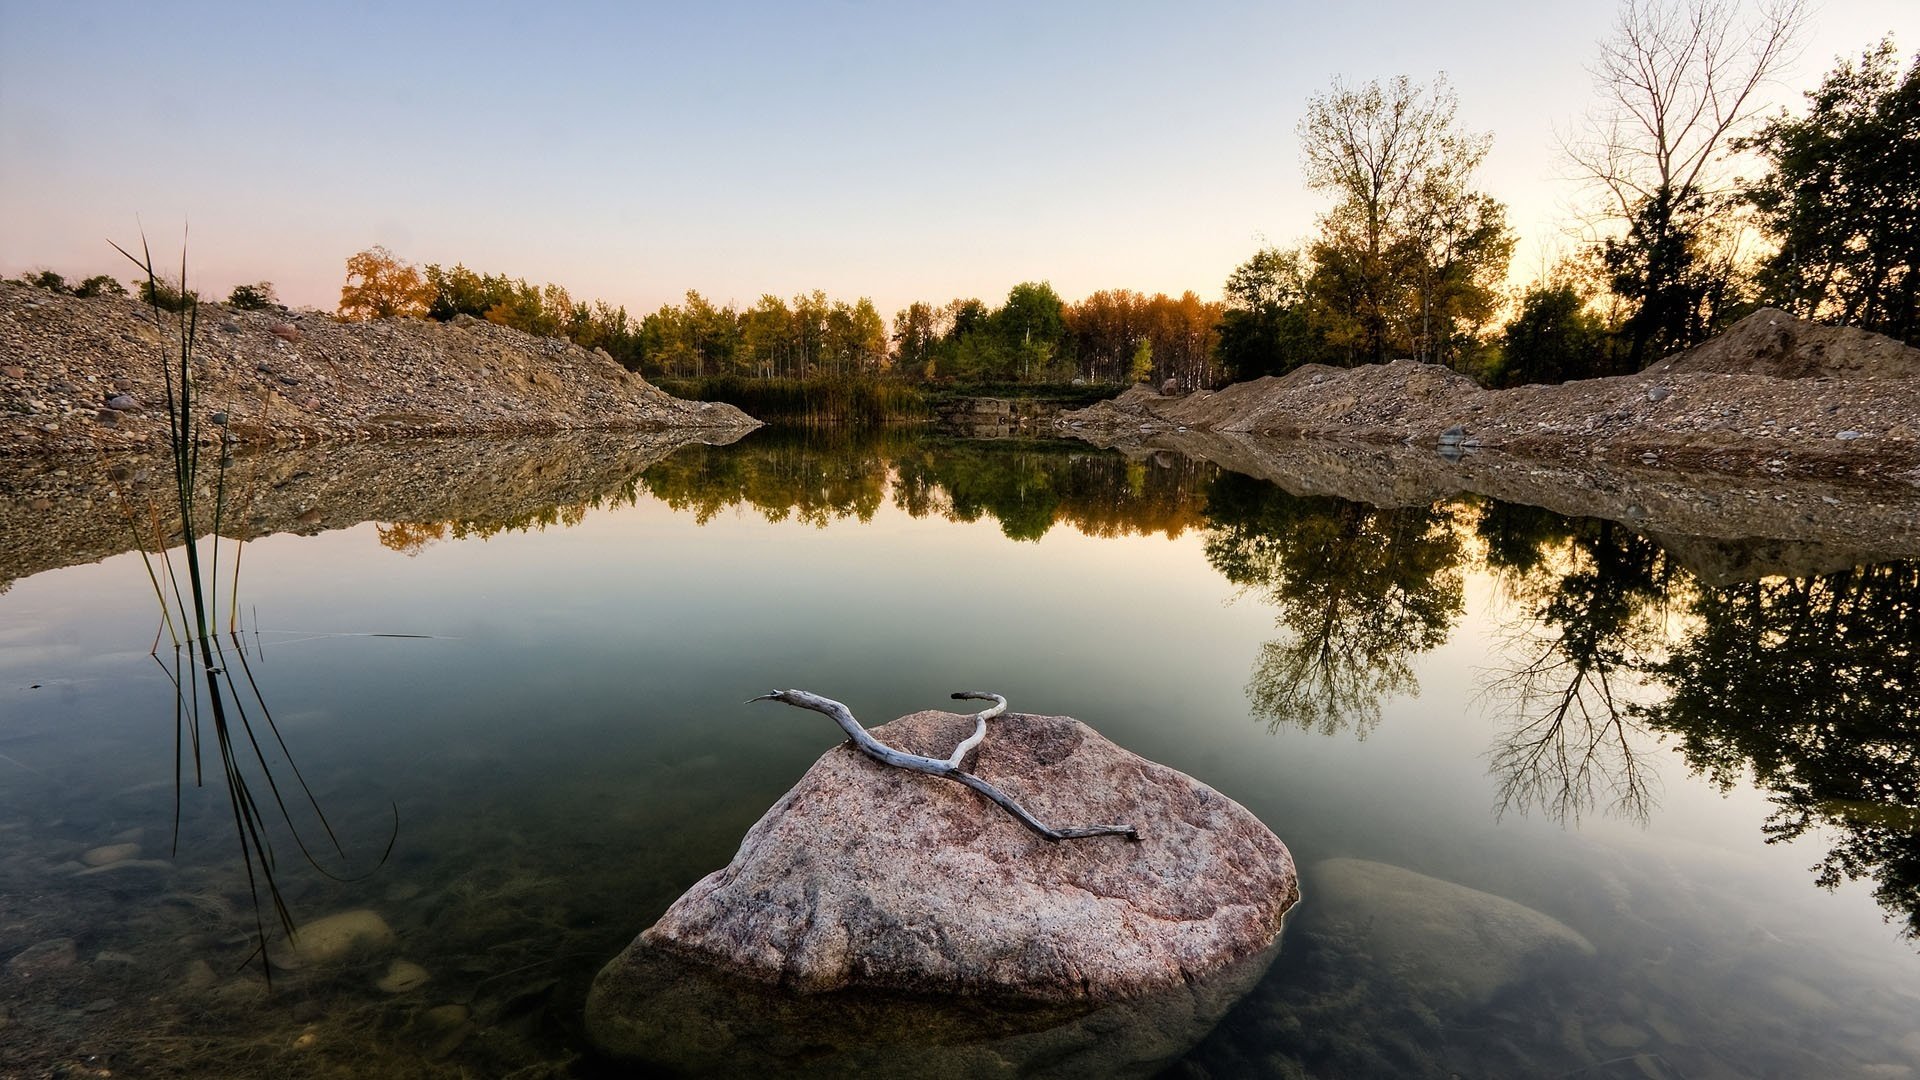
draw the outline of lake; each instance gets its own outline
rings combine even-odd
[[[839,736],[825,718],[745,699],[789,685],[839,698],[870,726],[974,688],[1003,692],[1017,711],[1073,715],[1130,750],[1189,773],[1249,808],[1292,848],[1304,888],[1274,963],[1211,1029],[1150,1066],[1173,1076],[1903,1077],[1920,1072],[1920,686],[1920,568],[1871,535],[1850,550],[1774,536],[1678,536],[1471,495],[1387,508],[1286,488],[1165,451],[1129,457],[1076,444],[895,434],[859,439],[764,430],[728,447],[674,446],[642,438],[388,444],[243,456],[232,466],[245,542],[226,661],[252,722],[232,735],[233,767],[258,815],[238,818],[209,717],[201,717],[197,787],[192,729],[176,717],[173,653],[122,506],[154,483],[148,465],[9,462],[0,660],[0,1074],[28,1076],[627,1076],[589,1048],[580,1012],[592,976],[692,882],[727,863],[744,832]],[[371,945],[334,962],[287,953],[246,823],[257,821],[279,897],[302,923],[345,913]]]

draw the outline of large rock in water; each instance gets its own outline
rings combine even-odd
[[[1583,935],[1550,916],[1515,901],[1388,864],[1352,858],[1334,858],[1313,866],[1317,914],[1392,972],[1398,983],[1432,1007],[1483,1006],[1500,993],[1550,969],[1595,954],[1595,948]]]
[[[975,1001],[1045,1003],[1077,1010],[1203,985],[1211,975],[1242,972],[1277,942],[1285,912],[1300,897],[1295,869],[1286,847],[1247,810],[1190,777],[1127,752],[1072,718],[1011,714],[992,721],[972,771],[1003,788],[1049,825],[1132,824],[1142,841],[1106,837],[1049,843],[974,792],[953,782],[881,765],[845,745],[830,751],[748,832],[731,864],[699,881],[598,976],[588,1000],[588,1026],[596,1041],[614,1053],[644,1053],[663,957],[791,993],[884,992]],[[922,711],[873,730],[876,737],[904,751],[942,757],[973,729],[970,716]]]

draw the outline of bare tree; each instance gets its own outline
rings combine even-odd
[[[1614,290],[1629,302],[1628,328],[1635,367],[1655,358],[1650,350],[1688,345],[1706,329],[1704,316],[1720,297],[1694,264],[1695,248],[1723,190],[1725,150],[1762,108],[1757,92],[1787,59],[1806,10],[1805,0],[1777,0],[1748,15],[1728,0],[1625,0],[1612,36],[1604,42],[1592,71],[1601,102],[1587,120],[1582,138],[1562,142],[1573,171],[1600,196],[1598,225]]]

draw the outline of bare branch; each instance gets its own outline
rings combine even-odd
[[[993,692],[959,691],[951,696],[958,700],[992,700],[994,706],[975,714],[976,730],[959,744],[946,760],[903,752],[878,741],[856,720],[845,704],[801,689],[774,690],[749,701],[772,700],[828,715],[845,732],[856,750],[883,764],[956,781],[993,801],[1038,835],[1049,841],[1086,838],[1104,835],[1119,835],[1133,841],[1141,840],[1136,828],[1129,825],[1093,825],[1052,828],[1042,823],[1003,790],[976,775],[962,770],[964,760],[985,738],[987,721],[1003,714],[1007,708],[1006,698]]]

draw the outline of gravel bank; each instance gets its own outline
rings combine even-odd
[[[200,307],[196,385],[207,414],[225,412],[228,430],[242,443],[266,444],[444,435],[500,435],[587,430],[750,429],[758,423],[727,404],[682,401],[659,390],[605,356],[558,338],[539,338],[469,317],[445,324],[409,318],[350,324],[317,312],[239,311],[209,303]],[[122,297],[72,298],[29,287],[0,284],[0,457],[161,448],[166,438],[163,330],[143,305]]]

